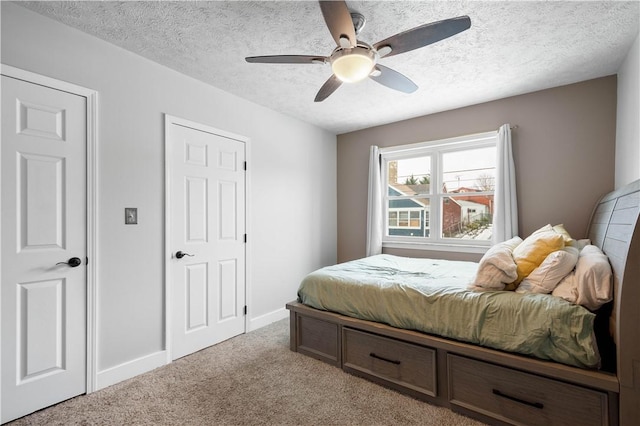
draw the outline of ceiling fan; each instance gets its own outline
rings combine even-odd
[[[293,55],[252,56],[244,58],[251,63],[296,64],[331,64],[333,74],[320,89],[315,98],[315,102],[321,102],[333,93],[343,82],[348,83],[360,81],[368,77],[379,83],[392,89],[407,93],[413,93],[419,86],[402,74],[378,63],[379,59],[403,53],[429,45],[454,35],[470,28],[471,22],[469,16],[462,16],[422,25],[387,38],[372,45],[357,40],[357,35],[364,25],[365,19],[360,13],[350,12],[344,1],[318,1],[326,24],[337,46],[329,56]]]

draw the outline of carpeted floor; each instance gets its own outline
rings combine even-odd
[[[255,331],[237,337],[178,360],[168,365],[88,395],[80,396],[12,422],[11,426],[26,425],[448,425],[473,426],[482,424],[443,408],[430,405],[348,374],[337,368],[290,351],[288,318]]]

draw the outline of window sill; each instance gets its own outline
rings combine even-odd
[[[484,245],[464,245],[440,243],[397,242],[383,242],[383,248],[404,249],[453,252],[483,254],[491,247]]]

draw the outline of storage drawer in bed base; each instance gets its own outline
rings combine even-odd
[[[436,397],[437,393],[436,368],[436,351],[429,348],[356,330],[348,327],[342,327],[343,353],[343,370],[369,379],[421,399],[425,397]]]
[[[291,321],[295,321],[295,331],[292,327],[291,340],[291,349],[304,354],[328,363],[338,367],[342,367],[340,326],[338,324],[309,316],[296,315],[293,311]]]
[[[443,406],[490,424],[538,425],[571,424],[613,426],[620,424],[618,416],[619,388],[614,375],[575,368],[532,359],[424,334],[317,310],[295,302],[286,305],[290,311],[291,349],[341,368],[350,373],[355,374],[422,400]]]
[[[449,385],[449,398],[452,405],[469,409],[508,423],[546,426],[551,425],[567,425],[572,424],[584,426],[608,425],[608,398],[607,393],[573,385],[566,383],[460,356],[449,354],[447,358]]]

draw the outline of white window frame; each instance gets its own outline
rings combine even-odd
[[[498,140],[498,131],[483,133],[412,144],[389,147],[380,149],[381,161],[381,179],[383,184],[382,205],[384,222],[383,247],[390,248],[448,251],[475,253],[484,253],[491,245],[491,240],[466,240],[441,237],[442,217],[441,202],[446,197],[455,198],[458,194],[441,192],[443,186],[442,177],[442,155],[451,152],[487,147],[496,147]],[[388,213],[389,197],[387,184],[388,180],[388,162],[411,158],[430,155],[431,161],[431,181],[429,194],[421,194],[417,197],[429,199],[429,223],[430,237],[414,237],[389,235]],[[473,193],[476,195],[494,195],[494,191]],[[408,196],[405,198],[415,198],[415,196]],[[432,221],[437,217],[437,222]]]

